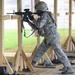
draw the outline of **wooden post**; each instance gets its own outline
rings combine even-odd
[[[21,25],[22,27],[21,22],[21,15],[18,19],[18,49],[20,53],[18,54],[20,55],[19,59],[21,60],[19,64],[19,68],[18,66],[19,69],[17,70],[22,71],[23,67],[23,63],[22,52],[22,34]],[[17,11],[22,11],[22,6],[21,3],[22,5],[22,0],[17,0]]]
[[[15,67],[15,71],[18,71],[19,61],[20,61],[19,58],[20,60],[20,56],[22,49],[22,39],[21,26],[21,17],[19,15],[18,22],[18,51],[16,59]],[[21,0],[17,0],[17,11],[21,11]]]
[[[73,50],[72,46],[75,47],[75,42],[72,36],[72,14],[74,14],[74,12],[72,12],[72,0],[69,0],[69,12],[70,13],[66,12],[66,15],[69,15],[69,35],[63,46],[64,47],[65,47],[67,51],[72,51]]]
[[[72,27],[72,0],[69,0],[69,39],[67,49],[67,51],[71,50],[71,39]]]
[[[57,11],[57,0],[54,0],[54,17],[57,23],[57,14],[58,16]]]
[[[16,57],[16,59],[15,63],[16,61],[15,65],[15,69],[13,70],[18,71],[22,71],[23,67],[23,59],[25,61],[27,66],[30,70],[30,71],[34,72],[32,71],[35,71],[28,59],[24,52],[22,48],[22,38],[21,25],[21,16],[19,16],[18,21],[18,49]],[[17,0],[17,6],[18,12],[20,10],[21,12],[21,0]]]
[[[24,60],[25,61],[27,66],[30,70],[31,72],[35,72],[35,70],[31,64],[26,56],[23,51],[22,49],[22,56]]]
[[[4,0],[0,0],[0,66],[5,66],[3,65],[7,66],[7,70],[10,75],[11,73],[12,75],[13,71],[8,62],[4,55],[4,22],[3,18],[4,12],[3,13],[4,9]]]
[[[3,57],[4,49],[4,26],[2,17],[3,15],[3,2],[5,1],[1,0],[0,1],[0,66],[2,66]]]
[[[9,74],[13,74],[13,71],[7,60],[5,56],[3,54],[3,66],[4,64],[7,68],[7,70]]]

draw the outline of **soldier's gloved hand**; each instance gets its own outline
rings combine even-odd
[[[28,17],[26,17],[22,19],[24,20],[22,21],[28,22],[29,22],[29,21]]]
[[[31,16],[28,16],[30,20],[34,20],[34,19],[33,15],[29,15]]]

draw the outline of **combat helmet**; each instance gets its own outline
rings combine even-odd
[[[39,1],[35,6],[36,11],[37,10],[44,11],[48,10],[47,4],[45,2],[41,1]]]

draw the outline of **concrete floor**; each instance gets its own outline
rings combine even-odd
[[[22,75],[75,75],[75,65],[72,65],[72,67],[74,74],[61,74],[61,71],[57,70],[62,67],[55,68],[57,69],[53,68],[42,68],[38,67],[40,68],[35,68],[36,72],[30,73],[32,72],[23,72],[19,74]],[[10,56],[12,57],[16,54],[14,53],[5,53],[6,58],[7,57],[11,57]],[[32,54],[27,54],[25,55],[30,56]]]
[[[72,74],[61,74],[61,71],[59,71],[59,68],[54,69],[56,68],[35,68],[36,72],[30,73],[29,71],[28,73],[26,72],[23,73],[22,71],[21,75],[75,75],[75,65],[72,65],[72,68],[74,73]]]
[[[42,74],[45,75],[75,75],[75,65],[72,65],[72,68],[74,73],[72,74],[61,74],[61,70],[60,72],[59,70],[52,73]]]

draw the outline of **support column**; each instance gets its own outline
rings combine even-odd
[[[57,0],[54,0],[54,17],[57,23],[57,14],[58,16],[57,11]]]
[[[16,56],[15,67],[15,71],[22,71],[23,67],[24,69],[23,62],[23,61],[27,63],[26,64],[30,71],[33,72],[35,71],[33,67],[29,61],[22,48],[22,38],[21,25],[21,16],[19,16],[18,21],[18,50],[15,56]],[[17,0],[17,10],[20,11],[21,11],[21,3],[22,5],[21,1],[23,0]]]
[[[69,0],[69,11],[70,12],[65,14],[67,15],[68,13],[69,16],[69,35],[63,46],[64,47],[65,47],[67,51],[72,51],[73,49],[73,45],[75,48],[75,42],[72,36],[72,14],[74,14],[72,11],[72,0]]]
[[[13,73],[13,71],[8,62],[4,55],[4,22],[3,18],[4,12],[3,13],[4,9],[4,0],[0,0],[0,66],[6,66],[7,68],[8,73],[11,74]]]
[[[3,15],[3,0],[0,0],[0,66],[2,66],[3,57],[4,49],[4,26],[2,17]]]
[[[18,68],[21,68],[17,66],[19,66],[19,61],[21,63],[19,59],[20,59],[20,54],[22,50],[22,39],[21,26],[21,17],[19,15],[18,22],[18,49],[16,58],[15,67],[15,71],[18,71]],[[17,11],[21,11],[21,0],[17,0]]]
[[[72,28],[72,0],[69,0],[69,39],[68,44],[67,51],[71,50],[71,40]]]

